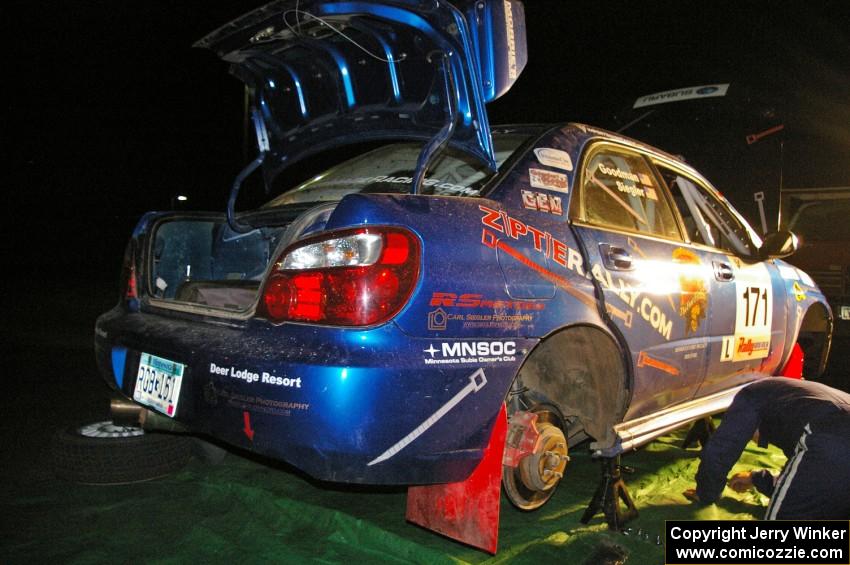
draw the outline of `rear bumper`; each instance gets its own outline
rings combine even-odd
[[[96,328],[95,347],[99,369],[110,384],[132,399],[141,352],[145,352],[186,364],[175,419],[196,431],[209,434],[231,444],[282,460],[321,480],[375,484],[426,484],[464,480],[480,460],[493,424],[510,384],[534,340],[508,339],[515,355],[446,359],[441,355],[442,340],[411,338],[391,323],[368,331],[287,324],[277,327],[256,319],[237,326],[162,317],[154,314],[128,312],[119,307],[99,317]],[[483,376],[469,380],[481,368]]]

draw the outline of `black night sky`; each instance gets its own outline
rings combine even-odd
[[[189,194],[193,207],[223,209],[232,179],[247,161],[242,142],[242,88],[213,53],[190,47],[195,39],[261,3],[248,1],[119,3],[89,0],[51,5],[18,2],[3,8],[2,27],[8,43],[3,127],[7,159],[6,214],[14,227],[4,226],[4,255],[27,270],[54,272],[58,269],[101,278],[116,277],[123,247],[138,216],[146,210],[170,208],[174,194]],[[512,91],[490,106],[492,123],[581,121],[615,129],[638,114],[628,109],[639,95],[700,84],[731,83],[729,96],[705,108],[664,108],[625,133],[686,157],[750,216],[753,190],[776,191],[780,181],[780,144],[784,186],[850,186],[850,4],[844,1],[788,4],[724,2],[573,2],[529,0],[525,2],[529,43],[529,65]],[[748,147],[745,136],[781,124],[786,128],[781,132]]]
[[[359,542],[380,536],[392,551],[413,555],[403,530],[384,528],[396,511],[401,528],[404,505],[385,500],[374,515],[350,513],[357,523],[334,532],[347,512],[331,510],[343,489],[316,487],[287,510],[275,498],[302,487],[303,477],[255,488],[254,477],[282,474],[283,466],[253,467],[250,460],[219,468],[190,467],[186,477],[102,488],[71,484],[60,472],[78,457],[55,458],[52,447],[61,435],[106,418],[110,393],[95,364],[94,319],[119,303],[121,260],[134,225],[145,211],[172,209],[177,194],[189,195],[188,208],[224,211],[233,179],[255,155],[254,141],[243,141],[244,89],[213,52],[191,47],[198,38],[261,4],[264,0],[67,0],[63,2],[5,1],[0,9],[0,35],[3,39],[2,169],[3,221],[0,233],[4,286],[1,293],[0,355],[3,371],[0,405],[1,484],[0,562],[11,549],[25,561],[125,561],[130,553],[140,561],[214,555],[217,562],[236,554],[238,561],[266,559],[292,536],[304,538],[301,524],[286,530],[294,509],[308,508],[330,532],[307,537],[331,541],[322,556],[344,560],[353,534]],[[630,108],[641,95],[693,86],[730,83],[727,97],[664,105],[623,133],[685,158],[717,186],[752,221],[759,218],[752,193],[763,190],[775,209],[781,187],[850,187],[850,0],[779,2],[737,0],[628,2],[603,0],[524,0],[530,62],[511,91],[488,107],[491,124],[581,122],[615,130],[644,113]],[[562,555],[561,523],[592,495],[592,482],[563,508],[543,518],[559,534],[514,545],[518,557]],[[834,340],[829,382],[847,389],[850,360],[847,336]],[[135,320],[153,350],[175,360],[156,324]],[[741,498],[720,510],[736,517],[757,507]],[[660,524],[676,501],[665,496],[650,522]],[[598,535],[603,560],[616,548],[611,532]],[[664,484],[672,486],[667,470],[676,447],[664,445]],[[634,557],[662,550],[633,536],[630,547],[644,546]],[[784,129],[750,145],[745,137],[779,126]],[[580,533],[576,551],[590,553],[594,538]],[[362,549],[372,560],[381,558],[367,542]],[[364,499],[346,499],[345,505],[365,505]],[[108,452],[109,466],[121,458]],[[320,490],[333,498],[313,497]]]

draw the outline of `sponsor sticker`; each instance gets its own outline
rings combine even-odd
[[[707,343],[703,342],[699,342],[677,347],[674,349],[674,353],[681,354],[683,360],[697,359],[704,354],[704,350],[707,348]]]
[[[722,341],[721,362],[734,361],[745,361],[753,359],[760,359],[768,356],[770,347],[770,341],[769,336],[757,337],[756,338],[745,336],[723,336]]]
[[[707,316],[709,295],[708,290],[700,269],[688,270],[684,268],[680,270],[679,283],[681,291],[678,312],[685,321],[685,335],[696,333],[702,321]],[[683,248],[678,248],[673,251],[672,260],[675,264],[686,265],[691,265],[699,267],[701,263],[699,256],[690,250]]]
[[[208,405],[213,406],[225,405],[242,410],[248,410],[253,414],[259,413],[277,416],[287,417],[295,413],[303,413],[310,410],[310,403],[277,400],[263,396],[257,396],[249,394],[243,394],[227,388],[217,388],[212,380],[203,388],[203,399]]]
[[[577,249],[571,247],[551,234],[515,218],[502,211],[479,205],[479,209],[484,213],[481,221],[484,226],[482,233],[482,244],[491,248],[497,248],[521,261],[517,252],[510,247],[508,239],[530,241],[536,251],[554,263],[563,267],[581,277],[596,279],[604,290],[610,290],[663,337],[669,341],[672,334],[673,322],[664,310],[654,302],[652,297],[644,294],[640,287],[634,287],[626,281],[614,275],[598,263],[592,264],[588,272],[582,256]],[[593,307],[597,304],[595,297],[574,287],[570,281],[531,262],[522,263],[535,270],[587,305]],[[505,234],[505,239],[500,239],[497,233]]]
[[[393,457],[399,452],[414,441],[461,402],[466,397],[479,391],[484,388],[488,382],[483,368],[479,368],[468,377],[468,383],[462,388],[450,399],[412,431],[388,449],[367,464],[368,467],[384,461]]]
[[[634,103],[633,108],[639,108],[647,106],[693,99],[725,96],[729,87],[729,83],[723,84],[704,85],[671,90],[651,94],[640,97]]]
[[[669,374],[673,376],[679,376],[679,369],[671,364],[655,358],[643,351],[641,351],[638,356],[637,367],[641,368],[645,366],[653,368]]]
[[[532,187],[537,188],[551,190],[563,193],[568,193],[568,178],[566,174],[541,169],[529,168],[529,180]]]
[[[550,148],[537,148],[534,151],[538,161],[543,165],[568,171],[573,171],[573,164],[569,155],[566,151]]]
[[[535,313],[545,309],[546,303],[535,301],[497,300],[487,299],[483,295],[471,293],[462,294],[443,292],[433,292],[429,305],[436,308],[428,313],[428,330],[433,331],[445,331],[451,323],[460,323],[464,329],[496,329],[515,330],[534,323],[537,317]]]
[[[353,185],[358,185],[382,183],[407,185],[411,185],[414,181],[413,177],[404,176],[382,175],[359,177],[342,178],[344,179],[335,178],[320,182],[314,185],[312,189],[325,188],[347,187]],[[453,184],[442,179],[438,179],[431,177],[427,177],[422,181],[422,186],[432,189],[433,194],[441,195],[479,196],[480,190],[463,185]]]
[[[799,303],[807,298],[807,296],[805,292],[798,282],[795,281],[792,286],[792,290],[795,298]]]
[[[532,210],[554,214],[559,216],[563,214],[563,210],[561,197],[548,194],[522,190],[522,200],[524,208]]]
[[[220,366],[210,362],[209,373],[228,377],[232,379],[241,380],[251,384],[259,382],[261,383],[290,388],[301,388],[301,377],[282,377],[263,371],[259,372],[251,371],[247,369],[240,369],[233,366]]]
[[[435,310],[428,313],[428,329],[431,331],[442,331],[446,330],[448,321],[448,315],[446,311],[441,308]]]
[[[516,361],[517,347],[514,341],[454,341],[450,342],[431,343],[428,348],[422,351],[428,355],[423,357],[424,364],[429,365],[469,364],[480,363],[496,363]]]

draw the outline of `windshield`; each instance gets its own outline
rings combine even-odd
[[[422,148],[421,142],[391,144],[350,159],[315,176],[268,202],[264,208],[311,202],[337,201],[350,194],[359,193],[386,193],[407,194],[411,191],[416,163]],[[431,162],[421,190],[422,194],[472,197],[480,195],[483,186],[495,175],[484,166],[459,151],[447,148]],[[530,136],[520,134],[493,135],[497,165],[500,169],[504,163]]]

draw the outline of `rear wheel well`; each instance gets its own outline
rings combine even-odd
[[[554,406],[563,417],[566,434],[572,444],[581,439],[582,432],[594,439],[600,448],[613,446],[615,439],[613,426],[620,422],[627,408],[630,387],[620,348],[611,336],[594,326],[581,325],[563,329],[549,336],[536,346],[520,369],[508,398],[509,411],[525,410],[534,405],[547,404]]]

